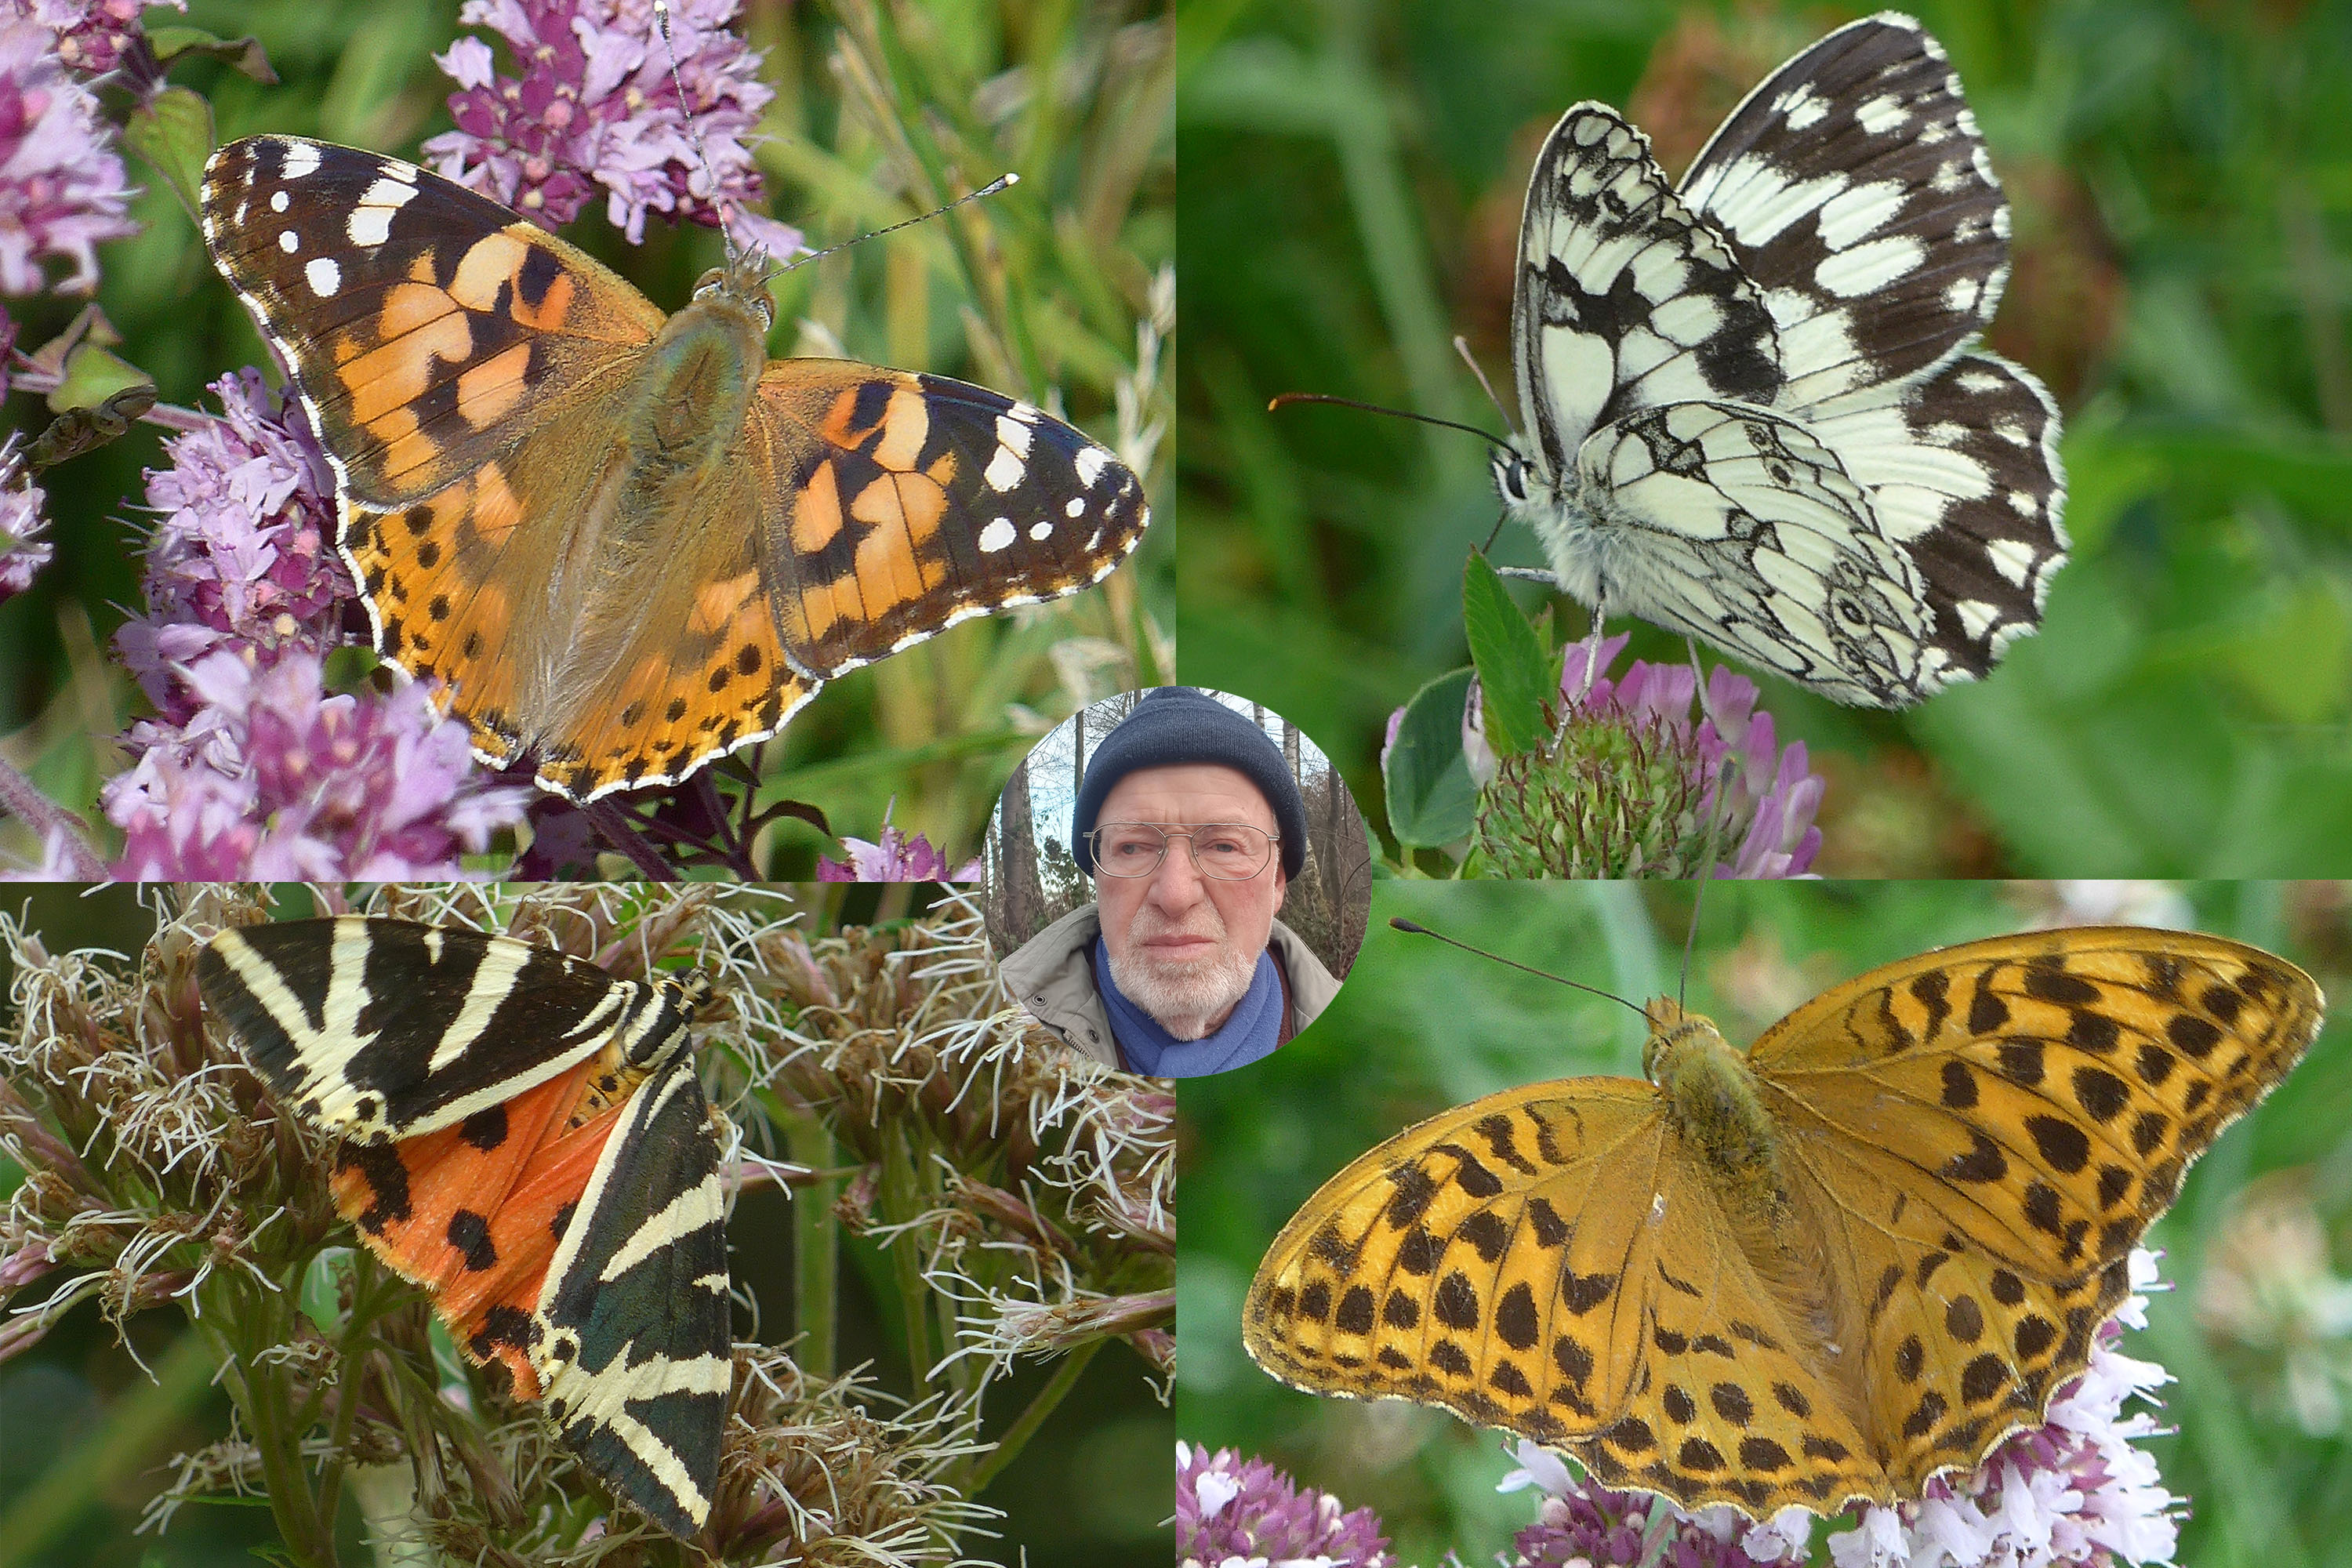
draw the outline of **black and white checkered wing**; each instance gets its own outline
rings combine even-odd
[[[1944,49],[1912,18],[1887,12],[1839,28],[1786,63],[1736,108],[1695,161],[1678,188],[1684,203],[1716,227],[1762,292],[1780,336],[1787,384],[1777,405],[1804,409],[1925,371],[1991,321],[2007,275],[2010,216],[1979,131]]]
[[[1534,460],[1544,481],[1555,482],[1569,470],[1580,445],[1593,428],[1641,408],[1703,397],[1773,404],[1783,382],[1773,329],[1761,296],[1722,240],[1674,195],[1643,135],[1605,107],[1587,103],[1570,110],[1555,126],[1536,160],[1524,208],[1513,314],[1514,365]]]
[[[1988,674],[2008,643],[2036,629],[2051,580],[2065,558],[2067,542],[2063,525],[2063,476],[2057,447],[2061,422],[2054,403],[2035,377],[1998,356],[1979,349],[1965,353],[1931,374],[1840,401],[1833,414],[1810,421],[1814,434],[1843,457],[1849,473],[1870,490],[1872,509],[1886,535],[1907,552],[1918,569],[1934,619],[1927,659],[1928,688]]]
[[[1868,497],[1833,452],[1802,425],[1751,405],[1689,401],[1637,413],[1592,435],[1578,456],[1578,497],[1604,535],[1588,557],[1606,564],[1605,603],[1664,626],[1678,629],[1851,705],[1899,706],[1918,700],[1932,685],[1931,620],[1920,572],[1909,554],[1881,531]],[[1571,586],[1603,596],[1598,581]]]

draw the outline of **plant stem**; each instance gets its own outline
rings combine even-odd
[[[975,1498],[982,1494],[989,1482],[1016,1458],[1027,1442],[1076,1384],[1090,1361],[1108,1341],[1099,1338],[1085,1342],[1067,1353],[1052,1379],[1023,1412],[991,1452],[981,1458],[971,1471],[964,1494]]]
[[[837,1361],[837,1318],[840,1225],[833,1205],[841,1185],[839,1178],[824,1178],[793,1194],[794,1237],[794,1298],[798,1335],[795,1357],[810,1377],[822,1380],[833,1377]],[[820,1171],[833,1169],[841,1157],[834,1139],[815,1114],[782,1117],[788,1152],[794,1163]]]

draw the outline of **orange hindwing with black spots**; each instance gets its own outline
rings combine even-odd
[[[775,733],[828,678],[909,646],[967,617],[1075,593],[1098,581],[1135,547],[1150,517],[1138,480],[1108,449],[1032,405],[968,384],[849,362],[767,357],[772,308],[757,257],[707,277],[688,306],[668,317],[613,271],[498,204],[429,172],[371,153],[277,135],[228,143],[206,165],[201,214],[208,248],[288,365],[338,479],[340,545],[367,602],[380,653],[413,678],[434,680],[481,756],[502,766],[530,758],[541,786],[583,802],[615,790],[674,784],[714,758]]]
[[[343,916],[224,931],[199,957],[199,985],[209,1013],[237,1037],[247,1059],[302,1121],[339,1137],[331,1182],[337,1206],[386,1266],[425,1289],[457,1344],[476,1363],[505,1366],[515,1398],[536,1401],[588,1466],[666,1530],[690,1537],[708,1517],[731,1376],[729,1282],[717,1141],[692,1060],[688,1026],[709,992],[698,976],[634,982],[525,942],[467,930]]]

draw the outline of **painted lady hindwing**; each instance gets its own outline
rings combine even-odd
[[[1493,464],[1505,505],[1544,540],[1559,588],[1602,614],[1629,614],[1685,633],[1849,705],[1900,707],[1990,669],[2009,642],[2037,628],[2050,580],[2065,558],[2057,408],[2033,376],[1971,342],[1993,315],[2006,278],[2010,215],[1945,51],[1910,18],[1888,13],[1839,29],[1782,66],[1731,113],[1677,186],[1670,186],[1642,134],[1604,105],[1579,104],[1558,122],[1538,155],[1526,198],[1513,315],[1514,366],[1527,428]]]
[[[368,605],[380,653],[412,677],[436,679],[483,759],[502,766],[534,756],[541,785],[575,800],[678,781],[718,756],[775,733],[825,679],[922,640],[967,617],[1075,593],[1100,580],[1138,544],[1150,515],[1137,479],[1103,447],[1034,407],[976,385],[845,361],[767,358],[772,306],[753,259],[709,276],[674,317],[582,251],[483,196],[399,160],[295,138],[254,135],[221,147],[206,166],[201,214],[208,249],[284,360],[338,478],[341,547]]]
[[[589,1468],[668,1532],[690,1538],[709,1517],[732,1375],[728,1264],[718,1142],[693,1062],[688,1026],[709,993],[699,976],[634,982],[522,942],[456,928],[348,916],[223,931],[199,955],[198,982],[208,1012],[236,1037],[249,1063],[302,1121],[341,1138],[331,1187],[338,1207],[387,1267],[426,1289],[457,1342],[474,1362],[506,1365],[516,1398],[544,1398],[547,1416]]]

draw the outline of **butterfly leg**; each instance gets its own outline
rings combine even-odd
[[[1581,672],[1574,691],[1564,693],[1567,697],[1566,709],[1572,710],[1581,705],[1598,677],[1605,619],[1605,599],[1594,604],[1588,636],[1582,646],[1583,658]]]

